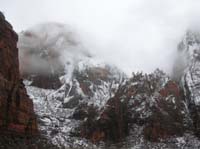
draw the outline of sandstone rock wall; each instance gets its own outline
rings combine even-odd
[[[0,134],[5,133],[21,135],[25,134],[30,135],[37,134],[37,126],[36,117],[34,113],[32,100],[27,96],[26,90],[22,81],[20,78],[19,68],[18,53],[17,45],[18,37],[16,33],[14,32],[12,27],[5,19],[2,13],[0,11]]]

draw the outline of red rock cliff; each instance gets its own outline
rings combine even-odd
[[[33,104],[32,100],[28,97],[27,93],[19,73],[19,68],[18,53],[17,44],[18,38],[17,34],[13,31],[12,27],[5,19],[2,13],[0,11],[0,134],[5,133],[21,135],[32,135],[37,134],[37,126],[36,119],[33,108]]]

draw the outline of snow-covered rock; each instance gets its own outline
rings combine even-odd
[[[128,135],[132,129],[134,130],[136,125],[142,128],[141,135],[143,135],[145,139],[153,141],[157,141],[161,139],[165,139],[174,136],[182,136],[183,134],[190,124],[190,120],[188,111],[184,99],[181,89],[176,82],[170,80],[161,70],[157,70],[151,74],[145,74],[139,73],[133,74],[133,77],[128,80],[123,84],[120,85],[117,91],[113,97],[109,99],[100,116],[99,116],[93,112],[94,116],[89,117],[84,123],[82,127],[80,128],[83,136],[95,142],[102,140],[107,140],[120,141]]]
[[[39,125],[42,135],[45,135],[54,145],[69,147],[72,145],[79,144],[84,147],[84,139],[77,139],[74,134],[78,132],[73,130],[80,125],[88,114],[85,108],[93,106],[99,111],[104,107],[108,99],[112,97],[117,89],[120,83],[126,76],[118,68],[106,64],[102,61],[96,58],[91,56],[78,39],[78,35],[72,29],[67,26],[55,23],[51,24],[42,24],[28,30],[19,34],[19,41],[18,46],[20,50],[20,56],[21,72],[25,80],[26,87],[29,95],[33,100],[36,113],[38,117]]]
[[[103,64],[99,65],[85,61],[84,66],[82,66],[83,62],[82,60],[74,69],[73,71],[70,70],[71,74],[67,73],[60,77],[64,83],[59,89],[44,89],[40,88],[30,85],[32,83],[26,83],[26,86],[28,93],[33,100],[35,106],[35,110],[39,120],[39,127],[43,135],[44,135],[51,140],[53,144],[61,146],[66,146],[70,147],[73,143],[77,144],[77,138],[73,138],[71,134],[75,131],[74,129],[78,127],[84,119],[84,113],[88,110],[82,111],[81,107],[85,107],[82,105],[86,105],[86,108],[91,106],[95,106],[100,111],[105,105],[108,99],[112,97],[118,86],[122,77],[125,78],[124,74],[115,68]],[[83,142],[83,139],[78,138]]]
[[[24,78],[28,94],[33,100],[36,113],[38,117],[39,127],[41,134],[56,146],[67,148],[95,148],[97,147],[94,143],[101,141],[121,141],[125,139],[125,143],[131,144],[127,148],[165,148],[174,148],[190,145],[194,146],[188,138],[195,138],[196,146],[200,146],[197,138],[186,134],[186,130],[190,132],[191,118],[194,119],[198,111],[196,107],[194,113],[190,118],[191,110],[191,106],[195,106],[199,105],[199,101],[200,93],[198,89],[200,73],[199,68],[199,57],[198,48],[200,43],[199,35],[188,32],[179,46],[179,52],[176,64],[175,78],[182,81],[182,86],[184,89],[184,95],[181,87],[164,73],[158,69],[150,74],[134,73],[130,79],[116,67],[106,64],[90,54],[81,43],[74,31],[65,26],[53,23],[55,24],[43,24],[24,32],[20,33],[18,46],[20,50],[20,56],[21,72]],[[101,144],[98,148],[106,148],[106,142]],[[149,141],[161,141],[158,143]],[[124,142],[122,142],[122,149],[124,146]],[[117,144],[113,144],[115,149]],[[196,122],[198,124],[198,118]],[[169,144],[170,140],[172,144]]]
[[[179,78],[181,84],[184,89],[185,98],[187,103],[187,107],[189,108],[190,114],[193,121],[193,126],[195,130],[195,134],[199,135],[200,133],[200,124],[199,126],[200,118],[200,69],[200,32],[198,31],[193,30],[189,30],[185,35],[183,39],[180,43],[178,47],[178,56],[179,54],[177,61],[181,61],[185,65],[182,65],[181,72]],[[175,64],[175,69],[179,67],[180,66],[179,62],[176,66]]]

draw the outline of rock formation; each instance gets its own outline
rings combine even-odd
[[[126,143],[130,142],[130,148],[134,146],[141,148],[200,148],[200,142],[194,133],[198,136],[200,128],[199,123],[200,119],[199,94],[199,56],[197,47],[200,42],[198,36],[188,33],[178,47],[180,58],[176,64],[183,63],[177,67],[173,79],[172,79],[159,69],[150,74],[134,73],[129,79],[125,74],[115,67],[103,63],[84,51],[75,38],[71,38],[73,33],[72,31],[69,35],[67,30],[62,31],[64,28],[56,25],[57,34],[55,36],[48,32],[43,34],[43,30],[36,28],[19,34],[21,39],[18,44],[22,51],[21,68],[27,90],[34,103],[38,121],[40,131],[51,143],[60,148],[64,147],[75,148],[92,148],[97,145],[94,144],[111,142],[115,144],[121,142]],[[36,59],[43,63],[39,68]],[[26,59],[28,55],[31,59]],[[46,26],[41,27],[46,29]]]
[[[13,30],[12,26],[6,21],[2,13],[0,13],[0,133],[2,134],[6,133],[16,135],[26,136],[27,135],[36,135],[38,132],[36,117],[34,113],[33,104],[32,100],[28,97],[23,81],[20,76],[19,70],[18,51],[17,46],[18,36]]]
[[[115,94],[107,103],[99,118],[95,120],[95,116],[88,118],[83,125],[81,129],[83,136],[90,139],[94,142],[102,140],[107,140],[120,141],[128,135],[131,130],[133,125],[136,124],[144,127],[143,132],[144,137],[148,140],[155,141],[168,138],[174,135],[179,136],[183,135],[184,131],[188,128],[189,122],[188,112],[185,103],[183,93],[179,86],[173,81],[169,80],[161,71],[157,70],[153,74],[147,75],[143,75],[142,73],[134,74],[132,78],[125,83],[125,85],[120,86]]]
[[[181,82],[182,87],[183,86],[188,108],[190,112],[191,117],[193,124],[194,131],[197,136],[200,136],[200,87],[200,39],[200,35],[199,31],[189,30],[185,35],[183,39],[179,44],[178,48],[180,57],[177,60],[182,59],[185,61],[185,65],[180,78]]]

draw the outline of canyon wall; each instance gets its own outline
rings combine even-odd
[[[18,47],[17,46],[18,37],[10,24],[6,21],[4,16],[0,11],[0,133],[3,134],[5,133],[17,135],[33,135],[37,134],[37,126],[36,117],[34,113],[33,104],[32,100],[28,96],[19,72]]]

